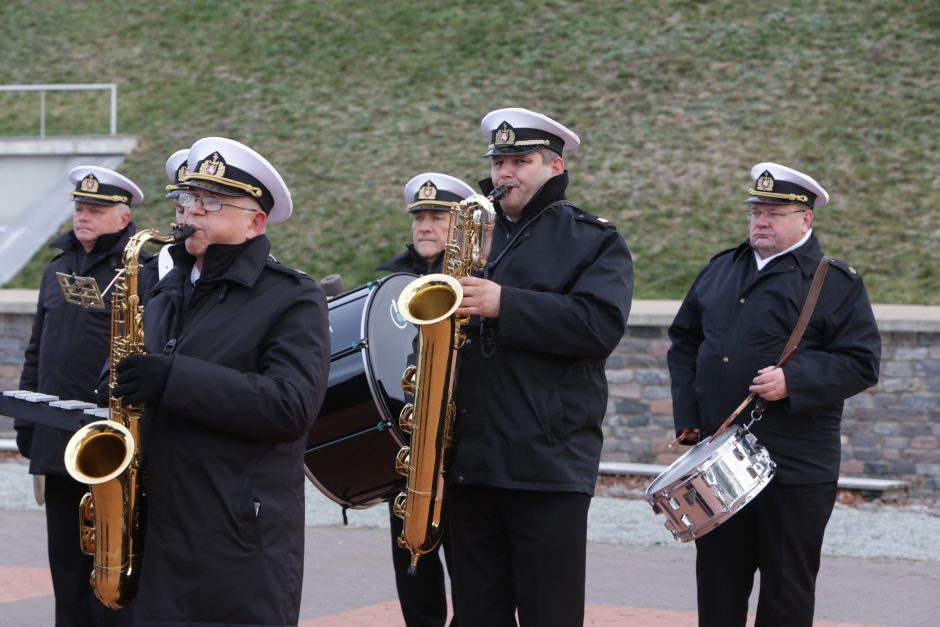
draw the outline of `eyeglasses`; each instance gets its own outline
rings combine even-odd
[[[258,209],[245,207],[224,202],[219,198],[212,196],[199,196],[190,192],[183,191],[175,199],[177,205],[187,209],[192,207],[198,202],[201,204],[205,212],[217,212],[221,211],[223,205],[252,212],[258,211]]]
[[[762,217],[765,217],[771,221],[776,221],[787,215],[798,213],[802,213],[807,211],[810,209],[797,209],[790,211],[779,211],[763,210],[756,207],[748,207],[743,210],[749,222],[754,221]]]

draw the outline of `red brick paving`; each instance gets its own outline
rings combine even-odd
[[[5,566],[0,566],[0,605],[36,597],[51,596],[53,592],[51,578],[48,568],[32,568]],[[0,607],[0,615],[4,614]]]
[[[607,627],[617,625],[641,625],[645,627],[694,627],[696,623],[696,612],[605,605],[588,605],[585,614],[585,627]],[[384,602],[320,617],[301,620],[298,627],[404,627],[397,600]],[[4,614],[2,605],[39,597],[47,597],[51,606],[52,586],[48,568],[32,568],[0,566],[0,615]],[[881,627],[870,624],[825,621],[815,621],[815,627]]]

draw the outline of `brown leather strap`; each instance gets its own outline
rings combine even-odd
[[[819,263],[798,320],[775,367],[782,367],[795,352],[804,334],[819,297],[821,290],[829,265],[829,257],[823,256]],[[756,393],[751,392],[747,397],[722,424],[712,437],[715,438],[723,432],[755,397]]]

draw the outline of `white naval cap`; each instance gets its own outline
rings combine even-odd
[[[544,147],[552,150],[560,155],[564,152],[571,153],[579,146],[580,140],[577,134],[554,120],[542,114],[522,108],[504,108],[492,111],[485,116],[481,123],[481,130],[484,136],[490,139],[489,150],[484,156],[494,156],[526,154]]]
[[[798,203],[806,205],[812,209],[826,205],[829,199],[829,193],[811,177],[789,167],[771,162],[763,162],[755,165],[751,170],[751,176],[754,181],[754,185],[746,191],[752,196],[745,202],[754,203],[787,204]]]
[[[167,194],[164,196],[167,198],[175,198],[183,188],[179,185],[188,173],[187,160],[189,149],[182,149],[172,154],[168,159],[165,166],[167,177],[170,182],[166,187]]]
[[[453,203],[458,202],[474,194],[473,188],[463,181],[452,176],[434,172],[427,172],[414,176],[404,187],[404,200],[406,204],[406,210],[411,213],[424,210],[439,211],[445,211],[450,209]]]
[[[111,205],[121,203],[129,206],[133,203],[138,203],[142,201],[144,196],[140,188],[128,178],[110,169],[89,165],[80,165],[69,171],[69,180],[75,187],[70,193],[75,202],[84,202],[99,205]]]
[[[187,156],[189,171],[182,180],[181,186],[205,189],[212,192],[232,196],[248,196],[256,199],[268,216],[267,223],[274,224],[286,221],[292,213],[292,200],[290,192],[282,178],[270,163],[256,151],[234,140],[218,137],[208,137],[199,140],[192,145]]]

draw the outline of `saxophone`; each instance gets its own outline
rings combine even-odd
[[[83,553],[95,556],[90,583],[101,603],[112,609],[124,608],[136,595],[144,537],[144,495],[140,445],[140,420],[144,406],[139,403],[122,406],[120,399],[109,394],[109,419],[93,422],[81,428],[72,436],[65,449],[65,469],[77,481],[89,485],[89,492],[84,495],[79,507],[80,546]],[[138,292],[139,256],[144,245],[151,241],[167,244],[180,242],[195,231],[189,225],[174,225],[168,236],[160,236],[156,229],[143,230],[131,237],[123,252],[123,266],[113,283],[111,324],[109,390],[116,386],[116,365],[124,356],[144,352],[143,311]]]
[[[402,535],[398,538],[398,546],[409,550],[412,558],[407,573],[415,575],[418,559],[435,548],[441,539],[443,528],[444,474],[443,465],[445,453],[451,445],[455,407],[453,398],[458,364],[457,353],[466,339],[462,329],[469,321],[469,316],[457,316],[455,312],[464,296],[458,279],[484,267],[488,258],[495,221],[495,213],[492,203],[504,196],[509,188],[497,187],[488,198],[475,194],[451,207],[447,241],[444,250],[442,273],[420,277],[407,285],[398,299],[398,307],[404,318],[418,327],[417,356],[416,364],[408,367],[403,374],[402,385],[405,392],[413,394],[415,400],[402,409],[399,419],[401,430],[410,434],[410,446],[402,447],[396,458],[396,470],[407,478],[405,491],[398,494],[394,502],[394,513],[404,520]]]

